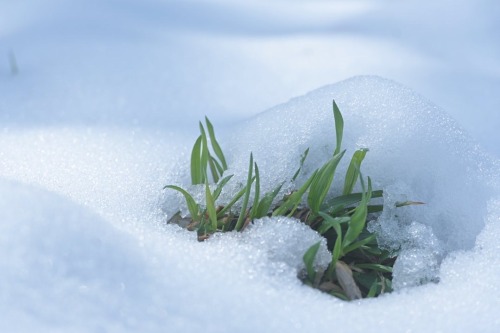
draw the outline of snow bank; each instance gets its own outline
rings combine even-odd
[[[0,251],[2,257],[0,261],[1,310],[3,319],[0,323],[0,330],[7,332],[48,331],[67,331],[70,327],[85,331],[85,329],[96,329],[111,317],[126,326],[128,318],[122,311],[146,295],[148,286],[142,283],[147,280],[148,272],[140,255],[135,251],[133,238],[119,232],[108,223],[89,211],[62,197],[40,189],[2,180],[0,184]]]
[[[1,322],[1,330],[52,332],[56,331],[109,332],[143,331],[222,332],[327,331],[342,322],[348,323],[351,331],[400,331],[403,326],[416,331],[441,330],[473,330],[492,331],[500,325],[494,309],[498,306],[498,272],[499,202],[497,165],[482,154],[444,113],[407,89],[389,81],[373,77],[361,77],[323,88],[266,112],[227,132],[236,133],[222,141],[237,179],[245,173],[249,151],[253,150],[265,184],[270,187],[296,170],[299,155],[307,146],[312,149],[302,178],[331,153],[333,142],[331,99],[335,98],[342,110],[345,120],[345,146],[350,152],[361,146],[370,148],[363,171],[373,178],[377,187],[386,189],[391,196],[426,201],[426,205],[402,210],[398,215],[396,228],[389,228],[388,236],[400,231],[416,245],[411,250],[433,251],[436,243],[449,253],[438,269],[440,283],[410,288],[373,300],[345,303],[302,285],[296,277],[302,251],[317,240],[311,231],[291,220],[262,220],[244,233],[219,235],[203,243],[198,243],[194,234],[173,226],[164,226],[165,216],[158,214],[158,199],[162,185],[180,181],[186,184],[188,154],[178,138],[170,141],[164,137],[153,144],[151,133],[118,132],[102,129],[101,134],[89,136],[87,131],[69,130],[5,131],[0,137],[2,144],[1,175],[17,181],[37,184],[38,189],[10,181],[1,181],[1,309],[7,319]],[[178,200],[167,201],[173,194],[165,191],[166,205],[178,206]],[[381,227],[393,221],[394,215],[378,221]],[[79,171],[69,166],[78,161],[83,167]],[[162,157],[161,147],[173,156]],[[475,195],[465,196],[463,187]],[[60,194],[49,193],[44,187]]]
[[[310,157],[305,166],[307,176],[317,167],[324,163],[335,147],[334,124],[331,102],[335,99],[344,116],[345,129],[344,146],[350,156],[357,148],[369,148],[369,152],[363,166],[363,173],[372,177],[375,188],[384,189],[385,211],[377,221],[370,222],[369,229],[379,234],[379,244],[392,251],[401,250],[401,255],[395,266],[394,285],[396,289],[419,284],[426,281],[438,281],[439,266],[444,255],[449,251],[473,248],[477,234],[483,229],[488,200],[499,190],[498,173],[498,164],[485,155],[445,112],[410,90],[391,81],[375,77],[358,77],[334,85],[325,87],[284,104],[256,117],[235,130],[233,147],[236,170],[246,168],[248,150],[253,152],[256,160],[259,164],[264,182],[272,184],[265,189],[270,190],[279,183],[290,179],[297,167],[300,155],[307,147],[311,148]],[[426,205],[414,207],[396,208],[394,204],[408,200],[423,201]],[[340,195],[343,177],[339,176],[335,182],[333,191]],[[350,159],[346,158],[337,171],[340,176],[345,174]]]
[[[392,82],[372,77],[358,78],[324,88],[277,107],[238,126],[223,126],[315,87],[362,73],[377,73],[411,85],[442,106],[491,152],[498,152],[498,70],[497,20],[495,0],[454,3],[451,14],[449,1],[400,3],[288,2],[200,1],[75,1],[47,0],[10,3],[0,0],[0,178],[0,332],[300,332],[348,329],[354,332],[447,331],[497,332],[500,324],[496,309],[500,308],[500,261],[498,240],[500,236],[499,161],[488,158],[447,115],[420,96]],[[189,183],[186,167],[197,121],[207,114],[213,120],[237,178],[245,174],[250,150],[254,151],[266,187],[272,187],[297,169],[298,157],[306,147],[312,148],[303,177],[329,156],[333,143],[332,97],[337,100],[346,120],[345,148],[370,147],[363,170],[386,192],[386,203],[407,199],[425,201],[427,205],[387,211],[374,225],[388,247],[404,247],[406,259],[398,262],[401,287],[413,285],[411,269],[419,268],[415,275],[428,281],[439,277],[440,283],[407,288],[378,299],[345,303],[303,286],[296,277],[302,251],[318,236],[292,221],[261,221],[246,233],[219,235],[200,245],[192,233],[165,224],[164,211],[177,209],[182,200],[160,189],[167,183]],[[12,49],[20,71],[16,77],[10,74],[8,56]]]
[[[373,179],[375,188],[387,189],[386,198],[393,202],[410,200],[426,202],[425,206],[399,209],[397,214],[409,223],[413,220],[431,226],[448,250],[471,248],[479,231],[483,228],[487,201],[499,187],[498,174],[498,162],[491,160],[445,112],[410,90],[394,82],[376,77],[356,77],[331,86],[327,86],[272,109],[246,122],[233,131],[230,149],[234,152],[230,158],[236,170],[247,168],[249,151],[253,151],[255,159],[262,171],[263,183],[270,183],[270,187],[292,176],[298,166],[300,155],[307,147],[311,148],[310,155],[305,165],[306,176],[329,157],[335,146],[335,134],[331,100],[335,99],[344,117],[344,136],[343,145],[349,157],[358,148],[369,148],[362,172]],[[344,174],[349,161],[347,156],[337,172]],[[342,177],[338,177],[334,185],[339,193]]]
[[[351,153],[358,148],[370,148],[363,167],[363,173],[372,177],[376,188],[384,189],[385,211],[378,220],[371,222],[370,228],[379,233],[379,241],[387,248],[401,251],[401,255],[395,266],[395,287],[401,291],[376,300],[359,302],[353,309],[349,310],[352,305],[327,319],[322,318],[322,324],[334,319],[354,322],[357,316],[379,318],[349,326],[356,331],[369,330],[380,325],[391,331],[397,331],[402,327],[411,327],[419,331],[442,329],[449,331],[474,328],[470,321],[472,314],[466,314],[469,304],[478,304],[473,313],[484,319],[482,329],[488,331],[499,323],[489,308],[498,303],[498,289],[495,285],[498,268],[486,263],[499,260],[495,242],[485,243],[482,239],[497,236],[499,217],[499,164],[481,151],[445,112],[412,91],[394,82],[376,77],[358,77],[322,88],[265,112],[231,130],[228,135],[231,139],[222,142],[229,150],[230,173],[235,173],[234,183],[244,182],[250,150],[259,166],[263,186],[267,191],[291,177],[297,168],[300,155],[308,146],[311,150],[302,180],[330,156],[335,144],[331,103],[334,98],[343,112],[345,124],[344,147]],[[468,276],[466,292],[476,289],[491,290],[490,296],[469,294],[464,298],[451,295],[462,293],[463,276]],[[407,200],[425,201],[425,205],[394,209],[395,202]],[[339,175],[344,173],[348,162],[347,158],[338,170]],[[340,177],[334,183],[334,192],[341,188]],[[409,288],[429,281],[440,282],[415,288]],[[411,305],[412,319],[404,312]],[[435,319],[436,313],[442,314],[443,318]],[[332,305],[323,302],[325,309]],[[457,259],[462,263],[455,266]]]

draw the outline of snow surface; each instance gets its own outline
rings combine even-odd
[[[0,55],[6,55],[0,66],[0,332],[278,332],[329,331],[340,326],[353,332],[388,331],[497,332],[500,327],[496,309],[500,306],[500,183],[498,97],[498,5],[496,1],[371,2],[319,1],[143,1],[46,0],[40,1],[0,1]],[[334,141],[331,101],[334,97],[345,117],[345,146],[349,155],[358,147],[370,148],[363,169],[385,193],[386,212],[369,226],[378,232],[385,247],[403,249],[395,268],[397,292],[375,299],[346,303],[303,286],[296,277],[304,250],[319,237],[291,219],[261,220],[242,234],[224,234],[199,244],[192,233],[163,223],[183,202],[172,191],[162,191],[163,184],[189,184],[188,161],[197,121],[207,114],[215,125],[237,181],[244,179],[250,150],[258,163],[267,190],[294,174],[300,154],[308,147],[312,149],[299,182],[331,153]],[[357,77],[321,88],[257,115],[257,112],[328,83],[336,82],[358,74],[379,74],[416,88],[446,111],[402,85],[374,76]],[[424,206],[391,209],[391,203],[407,199],[427,202]],[[8,53],[13,52],[20,72],[10,73]],[[412,288],[420,280],[436,280],[440,282]],[[328,262],[324,247],[319,264]]]

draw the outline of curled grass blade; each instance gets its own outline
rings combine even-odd
[[[206,124],[213,150],[215,154],[221,163],[224,172],[228,168],[225,157],[221,148],[217,140],[216,139],[214,129],[212,124],[209,120],[208,117],[205,117]]]
[[[168,185],[164,187],[164,189],[169,188],[177,191],[181,193],[185,198],[191,217],[194,221],[199,221],[200,216],[199,211],[199,207],[198,205],[193,198],[188,192],[181,188],[177,186],[172,185]]]
[[[360,166],[366,155],[367,149],[358,149],[353,155],[346,173],[343,192],[343,195],[351,194],[354,187],[358,179]]]

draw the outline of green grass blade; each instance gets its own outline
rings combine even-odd
[[[330,215],[334,215],[343,212],[346,208],[351,206],[361,201],[363,193],[351,193],[353,194],[339,196],[328,200],[325,206],[330,207],[327,211]],[[367,207],[369,213],[374,213],[382,211],[384,205],[371,205]],[[378,198],[383,197],[383,190],[372,191],[372,198]]]
[[[311,209],[313,213],[317,214],[319,212],[333,181],[334,176],[336,168],[337,167],[345,152],[346,151],[342,151],[342,152],[334,156],[319,170],[318,175],[314,180],[311,185],[308,196],[308,204]]]
[[[205,183],[205,179],[209,178],[208,177],[208,169],[209,165],[210,155],[208,148],[208,144],[206,134],[203,126],[201,122],[199,122],[199,126],[201,134],[202,139],[201,142],[201,164],[203,176],[203,183]]]
[[[217,200],[223,188],[229,181],[233,176],[234,175],[229,175],[220,180],[220,182],[218,182],[217,187],[213,194],[214,200]]]
[[[392,287],[392,281],[389,279],[384,279],[384,281],[383,281],[386,287],[385,290],[385,292],[391,292],[393,290]]]
[[[221,148],[219,144],[216,139],[214,129],[212,124],[206,116],[205,119],[207,127],[213,150],[215,154],[221,163],[222,165],[223,171],[227,170],[227,165],[225,157]]]
[[[304,194],[309,188],[311,184],[318,174],[318,170],[316,170],[306,182],[295,192],[291,194],[287,200],[276,209],[273,212],[272,216],[282,216],[286,214],[290,209],[292,212],[292,214],[301,202]]]
[[[208,153],[208,162],[212,176],[213,181],[216,183],[219,181],[220,176],[217,168],[215,163],[215,159]]]
[[[399,208],[400,207],[408,206],[413,205],[422,205],[426,204],[424,202],[414,201],[406,201],[404,202],[396,202],[395,206]]]
[[[238,231],[241,231],[246,217],[246,211],[248,203],[251,190],[251,187],[254,177],[252,177],[253,173],[253,155],[251,152],[250,157],[250,161],[248,173],[246,189],[242,205],[240,214],[237,221],[235,229]]]
[[[191,157],[191,180],[193,185],[201,184],[204,183],[203,178],[203,174],[201,162],[201,156],[202,136],[200,135],[195,142],[195,143],[192,150]]]
[[[373,197],[372,185],[371,178],[369,177],[367,177],[368,183],[367,196],[366,201],[367,199],[367,204]],[[360,173],[360,177],[362,176]],[[364,187],[363,185],[363,189],[364,191]]]
[[[385,273],[392,273],[393,270],[392,267],[384,265],[378,264],[365,263],[367,264],[356,264],[355,267],[362,269],[366,269],[373,270]]]
[[[364,229],[366,223],[366,219],[368,211],[367,207],[368,203],[371,198],[371,190],[372,192],[371,184],[371,180],[368,176],[368,189],[363,195],[363,197],[360,203],[356,208],[351,218],[348,229],[345,235],[343,247],[344,249],[353,242],[354,242]],[[364,180],[360,177],[361,183],[364,191],[365,189]]]
[[[333,217],[323,212],[318,212],[318,215],[321,216],[324,220],[318,229],[318,233],[323,234],[329,230],[333,227],[337,232],[337,225],[339,228],[341,223],[346,223],[350,221],[350,217]]]
[[[342,234],[340,230],[337,231],[337,236],[332,253],[332,261],[331,263],[334,268],[338,260],[342,258],[344,254],[343,255],[342,246]]]
[[[368,213],[375,213],[382,212],[383,210],[383,205],[368,205]]]
[[[260,191],[260,179],[259,170],[257,164],[258,163],[254,163],[255,173],[255,192],[254,201],[251,210],[250,214],[250,218],[253,219],[256,217],[258,211]]]
[[[371,298],[376,296],[378,291],[379,283],[378,279],[375,279],[375,280],[371,286],[366,296],[366,298]]]
[[[333,102],[333,110],[335,122],[336,140],[336,148],[334,152],[334,155],[336,155],[340,152],[341,148],[342,141],[343,135],[343,131],[344,123],[342,115],[334,99]]]
[[[335,267],[337,261],[344,255],[342,249],[342,234],[341,223],[347,222],[351,219],[347,217],[339,218],[334,218],[322,212],[317,213],[324,219],[324,223],[322,225],[318,230],[321,235],[332,227],[334,228],[337,235],[336,239],[332,253],[332,261],[330,264],[330,268],[328,274],[332,274],[333,267]]]
[[[321,242],[317,242],[308,249],[303,256],[303,261],[305,265],[308,278],[311,283],[314,283],[316,273],[314,269],[314,261],[318,251],[320,247]]]
[[[261,200],[258,205],[258,208],[255,214],[254,218],[259,218],[263,217],[267,215],[271,207],[272,203],[278,194],[281,189],[283,185],[283,183],[282,183],[272,191],[265,194],[263,198]]]
[[[218,215],[219,217],[222,216],[228,212],[229,212],[233,205],[246,193],[247,187],[248,186],[245,186],[233,197],[229,203],[225,205],[223,209],[219,211]]]
[[[199,207],[198,205],[193,198],[188,192],[181,188],[177,186],[172,185],[168,185],[164,187],[164,189],[169,188],[177,191],[181,193],[185,198],[191,217],[194,221],[199,221],[200,214],[199,213]]]
[[[344,206],[344,207],[352,205],[362,200],[362,197],[363,193],[350,193],[352,194],[338,196],[338,197],[331,198],[333,199],[327,201],[328,207],[332,207],[340,205]],[[383,191],[381,190],[377,190],[372,192],[372,198],[378,198],[383,197]]]
[[[213,230],[215,231],[217,228],[217,216],[215,204],[215,201],[213,197],[209,187],[208,180],[206,180],[205,184],[206,204],[207,209],[210,222]]]
[[[297,171],[295,173],[291,180],[292,182],[296,180],[296,179],[300,173],[300,171],[301,171],[306,158],[309,152],[309,148],[307,148],[301,156],[299,167]]]
[[[373,241],[376,237],[374,234],[371,235],[357,242],[353,243],[349,245],[344,248],[343,253],[346,254],[355,250]]]
[[[353,155],[351,159],[350,164],[346,173],[343,192],[343,195],[351,194],[354,187],[358,179],[360,166],[366,155],[367,149],[358,149]]]
[[[221,165],[217,160],[215,157],[211,156],[211,159],[216,168],[220,178],[220,175],[221,177],[224,172],[225,171]]]

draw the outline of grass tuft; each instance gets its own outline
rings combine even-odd
[[[392,271],[395,257],[378,247],[376,235],[367,231],[366,224],[371,215],[380,213],[384,206],[369,204],[373,198],[383,198],[382,190],[373,190],[370,177],[364,178],[359,170],[369,149],[358,149],[352,156],[344,180],[342,195],[334,197],[329,196],[338,165],[346,153],[342,148],[344,121],[337,104],[333,100],[333,113],[335,122],[336,142],[332,157],[323,165],[314,171],[310,177],[299,187],[275,203],[284,182],[273,190],[261,196],[260,170],[251,153],[246,184],[225,204],[216,204],[223,189],[230,181],[233,175],[222,177],[228,167],[223,151],[216,138],[212,123],[205,117],[205,126],[200,122],[200,135],[196,140],[191,153],[191,177],[193,185],[205,184],[205,203],[197,203],[190,193],[178,186],[168,184],[165,188],[180,192],[185,198],[189,212],[188,229],[197,231],[199,241],[204,241],[216,232],[241,231],[254,220],[266,216],[287,216],[297,218],[318,232],[326,239],[332,258],[330,265],[316,271],[315,259],[320,247],[320,242],[312,245],[303,256],[305,270],[299,274],[304,283],[341,299],[350,300],[365,297],[374,297],[391,291]],[[298,178],[310,149],[306,149],[300,159],[298,169],[291,178],[292,184]],[[417,201],[408,201],[396,204],[397,207],[424,204]],[[352,192],[359,181],[362,192]],[[180,220],[177,213],[169,222],[176,223]],[[215,191],[210,190],[210,181],[216,184]],[[253,192],[253,201],[249,201]]]

